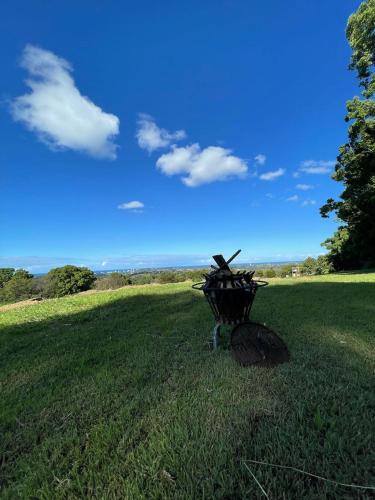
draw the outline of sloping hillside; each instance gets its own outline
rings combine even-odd
[[[3,312],[0,318],[0,409],[1,497],[6,498],[80,498],[88,496],[115,498],[262,498],[263,494],[253,475],[271,498],[368,498],[370,491],[341,487],[292,471],[246,462],[256,460],[296,467],[340,482],[374,486],[374,445],[372,439],[375,408],[374,382],[375,274],[348,274],[307,279],[275,281],[268,287],[259,291],[252,314],[253,319],[265,322],[281,334],[291,350],[292,362],[272,369],[240,368],[224,348],[212,353],[208,343],[213,322],[209,308],[200,294],[191,290],[189,283],[124,289],[52,300]]]

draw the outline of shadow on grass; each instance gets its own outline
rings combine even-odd
[[[51,477],[68,478],[72,495],[111,494],[136,496],[145,489],[147,495],[164,497],[213,495],[218,498],[243,498],[251,489],[254,499],[259,493],[247,471],[242,469],[237,459],[256,459],[296,466],[303,465],[311,471],[345,482],[371,483],[371,423],[374,416],[373,373],[374,349],[375,285],[370,283],[303,282],[291,285],[274,285],[258,292],[251,318],[273,327],[289,345],[292,358],[290,363],[271,370],[238,368],[225,351],[210,352],[208,345],[213,322],[208,305],[202,296],[190,290],[173,293],[145,293],[119,298],[87,310],[39,321],[30,309],[31,320],[0,330],[2,461],[0,479],[10,494],[33,495],[38,491],[58,497],[66,494],[56,483],[51,485]],[[349,493],[304,477],[292,477],[285,472],[257,467],[256,475],[273,497],[306,498],[349,498]],[[178,480],[154,478],[166,460],[166,452]],[[276,407],[262,408],[274,399]]]

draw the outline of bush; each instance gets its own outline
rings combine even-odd
[[[32,283],[33,295],[36,297],[47,297],[48,282],[47,277],[46,275],[42,276],[38,276],[33,278]]]
[[[282,265],[279,270],[279,275],[284,278],[287,276],[291,276],[292,274],[292,270],[293,266],[289,264],[285,264],[287,265]]]
[[[272,278],[276,277],[276,271],[272,268],[265,270],[265,277],[268,278]]]
[[[315,259],[311,257],[307,257],[303,263],[302,262],[302,267],[301,269],[302,273],[308,275],[312,275],[316,273],[316,267],[317,263]]]
[[[25,300],[29,298],[33,295],[33,290],[32,281],[33,275],[25,270],[21,269],[14,272],[10,279],[6,281],[1,290],[1,300],[4,302],[13,302],[21,300]]]
[[[188,279],[193,281],[194,282],[200,282],[203,280],[204,280],[203,274],[206,274],[211,271],[204,269],[193,269],[195,270],[190,270],[184,271],[185,279],[188,280]]]
[[[6,282],[7,282],[11,279],[14,274],[15,270],[14,268],[0,268],[0,289],[1,287],[2,289]]]
[[[185,281],[186,278],[183,273],[181,273],[173,271],[162,271],[157,275],[156,280],[157,283],[165,284],[168,283],[174,283],[178,282]]]
[[[316,274],[323,275],[323,274],[327,274],[334,271],[333,265],[332,264],[329,259],[327,255],[322,255],[317,258],[316,263]]]
[[[310,275],[318,274],[319,275],[323,274],[327,274],[334,271],[334,268],[327,255],[321,255],[316,259],[309,257],[303,262],[301,271],[302,270],[303,274]]]
[[[154,282],[155,280],[155,275],[154,275],[150,273],[142,273],[138,274],[131,276],[132,284],[139,285],[150,284]]]
[[[132,284],[132,280],[123,273],[117,272],[113,272],[105,276],[98,279],[95,284],[95,288],[99,290],[112,290],[120,288]]]
[[[95,274],[89,269],[85,267],[79,267],[72,265],[67,265],[63,267],[51,269],[46,276],[47,283],[46,290],[46,297],[60,297],[76,293],[87,290],[91,288],[96,279]]]

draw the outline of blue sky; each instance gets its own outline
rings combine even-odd
[[[346,141],[345,102],[359,92],[355,76],[347,70],[350,54],[345,35],[346,20],[361,2],[332,0],[208,1],[157,2],[71,1],[31,2],[15,0],[2,5],[0,19],[0,113],[1,217],[0,266],[26,267],[37,273],[67,262],[99,269],[206,263],[213,253],[229,254],[242,247],[241,261],[284,261],[322,253],[320,243],[334,231],[336,222],[320,218],[319,208],[327,198],[339,194],[342,186],[329,179],[339,145]]]

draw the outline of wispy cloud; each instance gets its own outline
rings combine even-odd
[[[286,201],[291,202],[297,202],[299,200],[299,196],[295,194],[296,195],[293,195],[287,198]]]
[[[163,173],[169,176],[176,175],[182,175],[181,179],[184,184],[190,187],[195,187],[200,185],[217,181],[222,181],[234,177],[245,178],[248,169],[246,162],[242,159],[231,154],[231,150],[215,146],[211,146],[202,150],[198,143],[183,147],[172,146],[171,152],[162,155],[157,161],[156,165]]]
[[[304,173],[311,174],[326,174],[331,172],[336,162],[329,160],[304,160],[301,164],[299,171]]]
[[[255,163],[260,166],[262,166],[266,163],[266,159],[267,159],[266,155],[262,154],[258,154],[258,155],[254,157]]]
[[[142,212],[144,207],[144,203],[139,201],[131,201],[129,202],[123,203],[118,205],[118,209],[125,210],[129,210],[135,212]]]
[[[314,188],[314,186],[313,185],[305,184],[297,184],[296,186],[296,190],[297,189],[304,191],[310,190]]]
[[[72,67],[67,61],[44,49],[31,45],[27,45],[24,50],[21,62],[22,67],[30,74],[25,84],[30,88],[30,92],[18,97],[12,102],[11,111],[14,120],[22,122],[42,140],[54,150],[65,149],[65,148],[84,152],[94,157],[115,159],[117,146],[113,142],[115,137],[119,132],[119,120],[117,116],[105,112],[87,97],[82,95],[77,87],[71,75]]]
[[[309,206],[314,205],[316,204],[316,200],[310,199],[308,200],[303,201],[302,206]]]
[[[158,127],[153,117],[147,114],[140,114],[138,121],[138,129],[136,135],[139,146],[151,153],[155,150],[169,146],[173,142],[186,138],[186,132],[183,130],[178,130],[174,132],[171,132],[165,129]]]
[[[280,168],[274,171],[270,171],[260,175],[259,178],[262,180],[268,181],[272,181],[284,175],[285,174],[285,170],[286,169]]]

